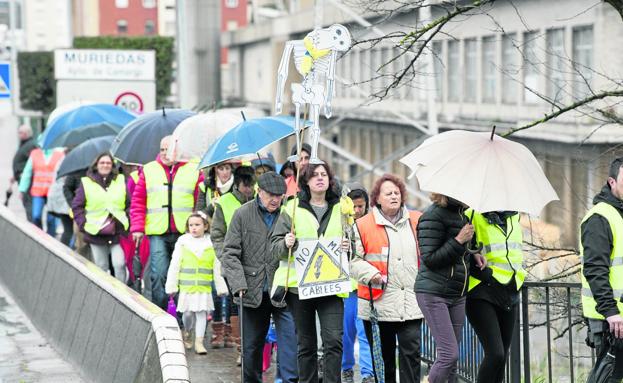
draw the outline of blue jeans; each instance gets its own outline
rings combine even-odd
[[[43,229],[42,216],[43,218],[43,211],[48,198],[44,197],[38,197],[32,196],[32,208],[31,215],[33,224],[34,224],[41,229]],[[46,226],[47,232],[50,236],[55,237],[56,231],[56,219],[53,215],[48,213],[46,217]]]
[[[356,338],[359,342],[359,364],[362,377],[373,376],[373,369],[370,349],[363,324],[362,320],[357,318],[357,313],[358,303],[357,292],[354,291],[350,293],[348,298],[344,299],[344,324],[342,366],[342,371],[353,369],[355,364],[354,346]]]
[[[180,235],[177,233],[170,233],[157,236],[149,236],[150,242],[150,256],[149,262],[151,285],[151,301],[162,309],[166,311],[168,302],[167,295],[165,291],[165,284],[168,270],[175,244]]]
[[[286,308],[277,308],[272,305],[268,293],[264,293],[260,306],[256,308],[244,307],[242,318],[243,334],[242,349],[244,361],[244,383],[262,383],[262,355],[266,338],[270,325],[271,313],[275,324],[277,335],[277,357],[280,375],[283,382],[291,383],[298,382],[297,351],[297,346],[294,320],[291,313]]]

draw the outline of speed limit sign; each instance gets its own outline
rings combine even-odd
[[[131,112],[136,113],[142,113],[144,110],[144,104],[142,98],[136,93],[131,91],[123,92],[116,97],[114,104],[119,106]]]

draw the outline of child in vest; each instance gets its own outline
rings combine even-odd
[[[196,354],[206,354],[207,352],[203,344],[209,310],[214,310],[214,304],[212,298],[212,285],[213,279],[218,289],[227,289],[224,280],[219,276],[214,274],[216,259],[215,252],[209,236],[209,226],[206,215],[202,212],[194,212],[189,217],[186,224],[186,233],[177,240],[168,272],[165,288],[167,294],[171,295],[179,292],[177,307],[177,311],[183,313],[182,317],[184,329],[183,334],[184,344],[187,350],[193,348],[192,335],[192,326],[194,321],[195,337],[194,346]]]

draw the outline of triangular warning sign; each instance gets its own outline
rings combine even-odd
[[[340,267],[339,262],[331,256],[329,252],[319,243],[318,243],[314,250],[311,258],[306,267],[302,278],[299,287],[304,287],[320,283],[324,283],[332,281],[348,281],[349,279],[348,273],[344,269],[345,264]]]

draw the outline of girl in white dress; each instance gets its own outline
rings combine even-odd
[[[165,288],[167,294],[172,295],[179,292],[177,307],[177,311],[183,313],[182,317],[184,329],[183,334],[184,344],[187,349],[191,349],[193,345],[191,329],[194,321],[195,335],[194,347],[197,354],[203,354],[207,353],[203,343],[207,322],[208,311],[215,309],[212,297],[213,280],[218,292],[227,288],[224,281],[220,275],[220,268],[209,234],[209,226],[207,218],[203,212],[194,212],[189,217],[186,224],[186,234],[180,236],[176,243],[169,268]]]

